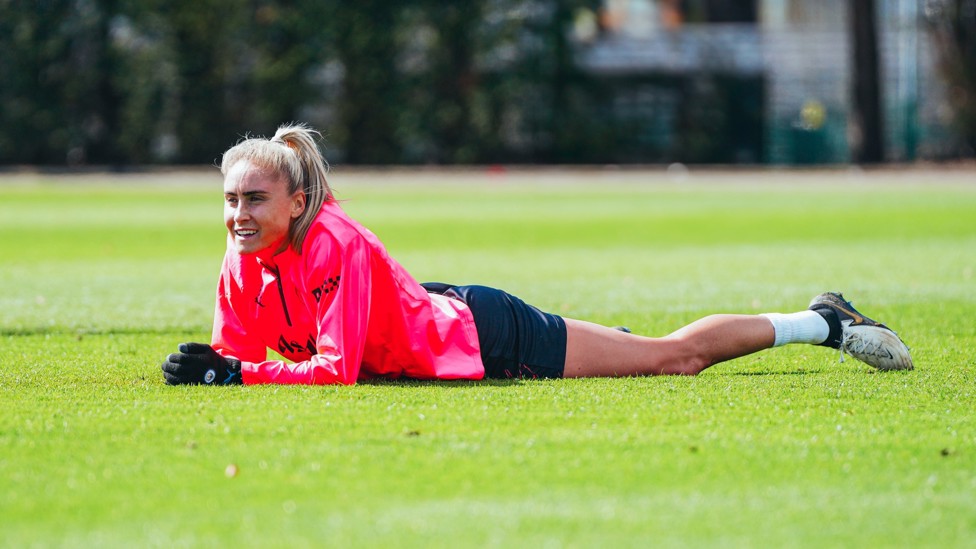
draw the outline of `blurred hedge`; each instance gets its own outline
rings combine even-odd
[[[960,156],[976,157],[976,0],[928,0],[924,7],[930,33],[934,40],[940,72],[947,89],[947,102],[953,116],[953,125],[956,134],[963,144]]]
[[[231,0],[0,0],[0,163],[69,164],[209,163],[245,133],[270,134],[282,121],[303,120],[324,131],[329,156],[351,163],[424,163],[585,161],[599,158],[610,145],[602,122],[587,111],[588,82],[572,68],[566,30],[577,8],[596,8],[597,1],[458,0],[453,2],[364,0],[356,2],[305,0],[255,1]]]
[[[214,162],[225,148],[247,133],[269,135],[282,122],[305,121],[324,132],[327,155],[332,161],[367,164],[718,162],[760,162],[763,158],[763,80],[714,74],[642,75],[590,78],[574,68],[569,29],[580,9],[599,10],[601,0],[400,0],[319,0],[0,0],[0,164],[85,165]],[[976,0],[931,0],[925,4],[961,140],[969,144],[960,154],[976,150]],[[665,97],[669,111],[631,105],[636,97]]]

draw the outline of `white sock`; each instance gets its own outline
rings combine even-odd
[[[818,344],[824,342],[829,335],[830,328],[827,322],[819,313],[809,310],[789,314],[773,313],[767,313],[760,315],[766,317],[773,325],[775,336],[774,347],[794,343]]]

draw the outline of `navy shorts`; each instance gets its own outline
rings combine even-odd
[[[503,291],[485,286],[457,286],[439,283],[425,283],[421,285],[428,291],[458,299],[466,303],[472,312],[478,335],[486,378],[506,379],[511,378],[562,378],[564,370],[567,338],[565,322],[560,316],[546,313]]]

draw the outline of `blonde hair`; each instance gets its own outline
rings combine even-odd
[[[238,162],[247,161],[287,181],[289,195],[302,190],[305,195],[305,208],[299,217],[292,220],[289,229],[289,243],[296,252],[300,253],[306,233],[325,201],[334,199],[326,178],[328,166],[315,141],[321,134],[303,124],[282,124],[271,139],[260,137],[246,139],[226,151],[222,158],[220,169],[223,176]]]

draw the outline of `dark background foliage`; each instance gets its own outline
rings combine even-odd
[[[640,75],[596,78],[575,67],[570,29],[578,9],[599,10],[600,0],[422,0],[345,2],[333,0],[0,0],[0,164],[109,165],[213,162],[224,148],[247,134],[270,135],[281,122],[304,121],[324,132],[328,158],[352,164],[567,163],[686,162],[762,162],[763,78],[730,74]],[[942,61],[962,137],[976,147],[976,65],[974,0],[945,0],[927,13],[944,55]],[[685,1],[688,20],[720,22],[756,19],[756,1]],[[674,113],[667,140],[648,132],[660,114],[625,108],[631,95],[668,97]]]

